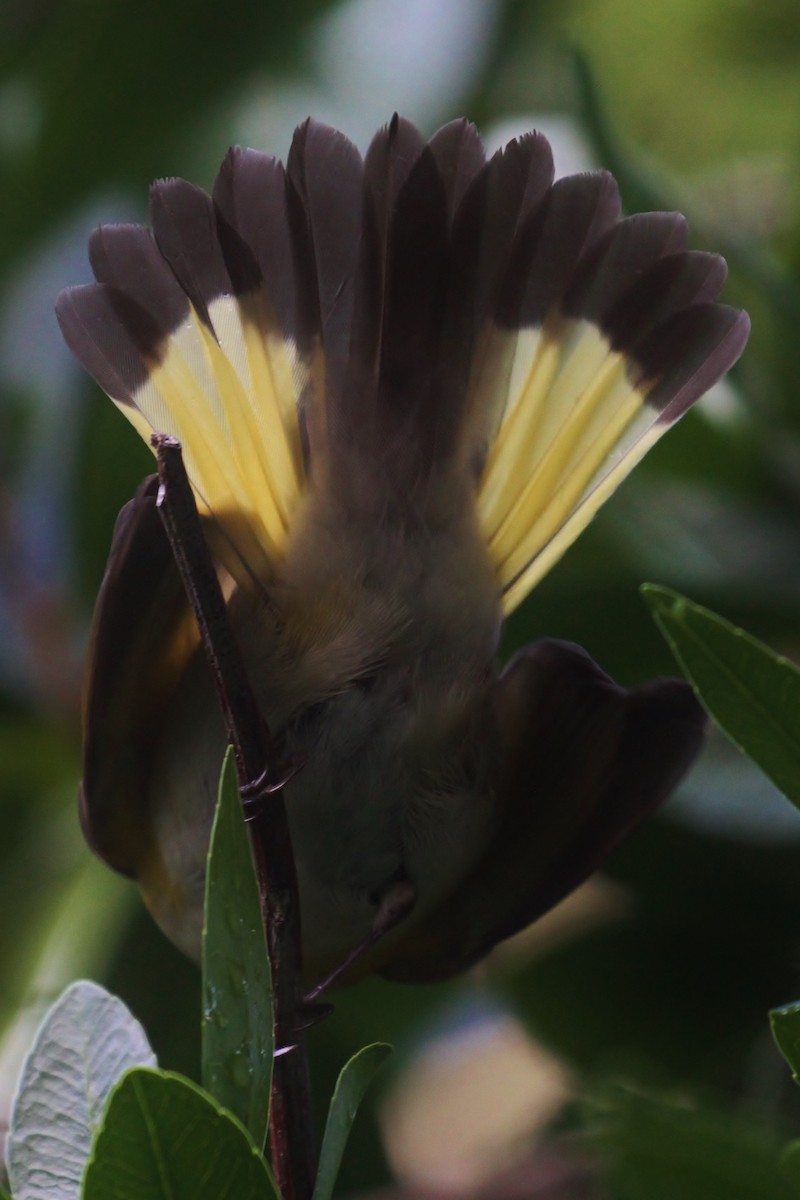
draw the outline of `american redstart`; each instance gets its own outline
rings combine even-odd
[[[471,964],[577,886],[684,775],[702,740],[703,716],[687,685],[664,679],[630,691],[619,688],[576,645],[536,641],[497,671],[500,624],[556,562],[645,452],[739,358],[749,333],[747,315],[715,302],[727,272],[721,257],[687,249],[687,223],[677,212],[622,217],[616,181],[603,171],[554,180],[551,147],[535,132],[512,142],[488,160],[473,125],[456,120],[426,141],[409,122],[396,118],[374,138],[364,160],[344,135],[310,120],[296,131],[286,165],[253,150],[231,149],[210,195],[180,179],[160,180],[151,190],[151,226],[101,226],[89,242],[96,283],[62,293],[57,314],[70,348],[143,436],[163,432],[179,438],[235,631],[264,715],[299,768],[284,786],[300,888],[305,974],[313,982],[346,958],[395,905],[404,915],[357,968],[411,981],[445,977]],[[120,514],[94,619],[87,672],[82,820],[90,842],[112,866],[136,878],[157,921],[180,948],[198,954],[206,851],[225,737],[207,664],[160,522],[150,480]]]

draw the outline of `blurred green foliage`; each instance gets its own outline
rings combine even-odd
[[[330,48],[341,5],[323,1],[238,0],[224,9],[205,0],[104,4],[96,0],[5,0],[0,17],[0,702],[0,1110],[5,1106],[30,1005],[36,1009],[76,973],[91,973],[123,997],[147,1028],[162,1065],[199,1076],[199,978],[150,925],[131,889],[90,865],[73,816],[78,756],[80,655],[115,516],[152,460],[109,403],[69,363],[49,314],[56,289],[87,277],[83,244],[97,219],[141,219],[150,178],[184,172],[207,186],[227,145],[263,122],[266,141],[313,110],[352,129],[386,120],[398,100],[377,91],[359,111],[348,107],[347,60]],[[675,668],[636,591],[645,578],[679,588],[791,657],[800,652],[800,404],[796,342],[800,318],[800,197],[797,187],[800,12],[793,0],[679,0],[502,0],[407,5],[421,50],[408,54],[406,96],[437,43],[470,61],[459,81],[410,115],[428,128],[465,110],[487,133],[495,123],[559,119],[590,160],[616,171],[627,207],[683,208],[698,245],[724,250],[732,267],[728,298],[751,309],[754,337],[729,389],[690,415],[655,451],[509,625],[503,652],[542,634],[576,640],[624,684]],[[664,1095],[678,1088],[693,1101],[677,1118],[656,1107],[635,1109],[641,1146],[714,1127],[732,1110],[752,1131],[755,1159],[800,1126],[800,1101],[768,1035],[766,1010],[800,996],[800,819],[741,757],[712,736],[707,756],[668,810],[616,856],[609,869],[628,897],[625,918],[574,931],[536,953],[484,971],[482,985],[494,1002],[515,1012],[586,1080],[619,1079]],[[335,1016],[311,1032],[314,1075],[322,1107],[343,1061],[365,1041],[393,1041],[399,1048],[394,1073],[456,1012],[476,984],[470,980],[424,990],[370,981],[340,996]],[[340,1186],[354,1193],[387,1181],[374,1110],[365,1106],[344,1164]],[[656,1196],[634,1188],[620,1158],[618,1195]],[[379,41],[355,49],[392,59],[396,47]],[[455,26],[480,9],[471,42]],[[633,1116],[618,1103],[616,1133]],[[346,28],[358,41],[359,8]]]

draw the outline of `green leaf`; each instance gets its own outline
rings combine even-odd
[[[11,1114],[7,1146],[7,1163],[10,1183],[16,1200],[77,1200],[94,1133],[100,1124],[106,1100],[121,1075],[131,1067],[156,1063],[143,1030],[123,1003],[92,982],[78,982],[68,987],[46,1015],[22,1070]]]
[[[346,1144],[360,1103],[376,1072],[391,1052],[391,1047],[382,1043],[377,1043],[361,1048],[345,1065],[339,1075],[330,1104],[321,1150],[317,1177],[312,1200],[331,1200]]]
[[[730,740],[751,757],[796,807],[800,807],[800,670],[742,630],[669,589],[647,584],[641,590],[656,622],[704,706]]]
[[[800,1085],[800,1001],[770,1011],[770,1022],[773,1038],[779,1050],[786,1060],[790,1067],[795,1081]]]
[[[243,1123],[259,1147],[264,1145],[268,1124],[273,1052],[273,1027],[271,973],[261,913],[259,891],[235,773],[233,753],[229,750],[222,768],[218,804],[210,844],[206,889],[203,952],[202,1078],[206,1090]]]
[[[197,1086],[177,1074],[136,1068],[128,1072],[113,1091],[86,1170],[82,1200],[280,1200],[268,1166],[244,1127]]]
[[[597,1103],[592,1124],[594,1140],[608,1161],[609,1195],[615,1200],[751,1200],[788,1200],[793,1193],[789,1185],[790,1175],[782,1163],[782,1146],[773,1131],[728,1112],[702,1108],[684,1098],[677,1103],[620,1088],[609,1088]]]

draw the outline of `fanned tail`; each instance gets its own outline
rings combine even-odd
[[[91,258],[98,283],[62,293],[57,310],[68,344],[145,438],[155,429],[181,439],[198,501],[217,527],[216,549],[238,582],[273,580],[302,497],[315,486],[346,514],[436,525],[465,502],[474,504],[508,613],[575,540],[607,497],[668,427],[736,361],[747,339],[747,316],[715,302],[726,273],[722,258],[688,250],[684,218],[663,212],[622,219],[616,184],[603,171],[554,181],[550,147],[535,133],[511,143],[487,162],[476,129],[463,120],[446,125],[427,142],[409,123],[396,117],[374,139],[364,160],[340,133],[309,120],[297,130],[286,166],[253,151],[231,150],[210,196],[181,180],[161,181],[151,191],[151,232],[137,225],[100,228],[91,241]]]

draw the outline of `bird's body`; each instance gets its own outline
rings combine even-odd
[[[491,698],[501,611],[494,576],[471,506],[463,505],[440,529],[387,517],[366,529],[321,499],[302,515],[273,588],[256,595],[239,591],[229,606],[234,629],[248,652],[248,670],[270,730],[280,740],[291,774],[284,790],[299,880],[308,974],[314,979],[333,967],[368,936],[381,902],[398,883],[410,883],[415,893],[415,918],[423,918],[468,870],[491,834],[494,812],[491,800],[491,765],[497,751]],[[206,854],[225,736],[208,666],[199,647],[163,718],[172,736],[161,740],[151,777],[174,799],[168,807],[154,804],[155,838],[166,854],[159,870],[193,888],[192,902],[155,887],[152,894],[166,904],[155,913],[176,942],[190,952],[199,942]],[[199,749],[187,760],[187,739]]]
[[[684,218],[671,212],[621,219],[617,185],[603,172],[554,181],[546,139],[530,134],[487,160],[474,127],[454,121],[428,141],[398,118],[376,136],[364,160],[339,133],[309,121],[296,134],[286,167],[255,151],[231,151],[210,196],[180,180],[161,181],[152,191],[152,232],[139,226],[101,227],[89,245],[97,283],[65,292],[57,309],[68,344],[145,438],[155,431],[179,438],[235,630],[263,713],[293,769],[284,791],[299,876],[305,970],[312,980],[346,958],[395,905],[396,927],[363,963],[398,978],[429,979],[462,969],[572,889],[668,792],[697,752],[704,721],[687,687],[667,681],[625,692],[575,647],[543,640],[526,648],[500,673],[495,662],[501,621],[559,558],[646,450],[739,356],[747,336],[747,317],[715,302],[726,272],[719,257],[688,250]],[[148,486],[122,511],[96,613],[88,669],[82,817],[90,841],[112,865],[136,877],[158,922],[183,949],[197,954],[208,834],[225,738],[199,641]]]

